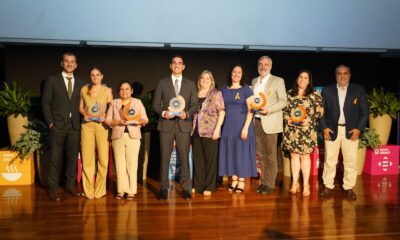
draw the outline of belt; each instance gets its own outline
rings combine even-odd
[[[338,126],[342,126],[343,127],[347,125],[345,124],[337,124]]]

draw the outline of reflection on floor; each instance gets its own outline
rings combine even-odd
[[[62,202],[52,202],[48,200],[45,190],[37,186],[0,186],[0,239],[62,239],[66,238],[99,239],[121,238],[128,239],[286,239],[330,238],[361,239],[380,237],[382,239],[400,239],[399,175],[372,176],[368,175],[359,176],[354,190],[358,197],[355,202],[344,198],[338,183],[333,198],[321,199],[318,195],[319,182],[315,177],[311,179],[312,193],[308,198],[302,197],[301,193],[295,196],[289,196],[290,178],[280,175],[274,193],[265,196],[255,193],[259,179],[247,179],[245,192],[241,194],[229,193],[227,189],[228,183],[222,184],[212,196],[194,195],[191,201],[182,199],[179,184],[171,183],[169,199],[163,202],[158,200],[158,182],[152,179],[139,185],[139,193],[134,201],[116,201],[110,191],[105,198],[90,200],[67,196]],[[110,189],[114,189],[115,184],[110,183]]]

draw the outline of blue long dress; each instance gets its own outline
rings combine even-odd
[[[227,175],[229,176],[236,175],[240,177],[253,177],[257,176],[256,167],[256,157],[255,136],[253,123],[250,124],[248,131],[248,138],[244,141],[240,138],[242,129],[244,125],[248,111],[246,103],[247,98],[253,95],[252,90],[246,85],[245,85],[238,89],[228,89],[226,85],[221,90],[225,105],[226,114],[219,144],[219,164],[218,172],[220,176]]]

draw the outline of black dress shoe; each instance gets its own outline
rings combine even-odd
[[[187,190],[183,190],[182,193],[183,198],[186,200],[191,200],[191,196],[192,197],[190,192]]]
[[[333,192],[333,189],[327,188],[326,187],[320,192],[320,196],[323,197],[331,197]]]
[[[260,190],[260,194],[266,195],[268,194],[272,194],[274,190],[275,189],[268,186],[264,185],[264,187]]]
[[[261,186],[260,184],[256,190],[257,194],[258,192],[259,194],[265,185],[261,184]]]
[[[161,189],[160,192],[160,200],[167,200],[168,198],[168,190],[164,189]]]
[[[75,197],[81,197],[82,195],[83,194],[79,191],[78,190],[76,187],[66,187],[65,190],[66,192]]]
[[[347,196],[347,198],[352,200],[356,200],[356,195],[353,191],[352,189],[347,189],[349,190],[344,190],[344,194],[346,198]]]
[[[62,199],[62,197],[60,191],[56,190],[49,190],[48,195],[50,200],[55,201],[61,201]]]

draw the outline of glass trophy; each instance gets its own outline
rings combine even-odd
[[[140,116],[139,112],[133,107],[128,104],[123,107],[122,112],[123,117],[125,120],[126,125],[136,125],[138,124],[141,117]]]
[[[105,112],[104,110],[98,102],[97,102],[93,105],[87,106],[86,108],[86,112],[88,116],[88,120],[91,121],[101,122],[101,118],[105,116]]]
[[[170,100],[168,110],[169,110],[171,115],[175,116],[180,115],[185,108],[185,102],[184,98],[180,95],[177,95],[179,96],[173,98]]]
[[[307,117],[307,114],[305,108],[302,106],[297,106],[296,108],[292,109],[290,116],[290,118],[293,124],[297,125],[301,125],[303,120]]]

